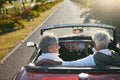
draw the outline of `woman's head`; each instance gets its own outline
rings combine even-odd
[[[49,49],[54,47],[54,46],[58,45],[58,39],[54,34],[50,33],[45,33],[47,34],[42,35],[42,37],[41,37],[39,46],[43,53],[44,52],[45,53],[50,52]]]

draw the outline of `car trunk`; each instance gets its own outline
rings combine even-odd
[[[18,77],[22,79],[19,80],[119,80],[120,78],[120,68],[118,67],[68,67],[54,66],[50,67],[46,66],[25,66],[24,69],[23,73]]]

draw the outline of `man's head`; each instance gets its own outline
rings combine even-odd
[[[50,33],[45,33],[47,34],[42,35],[39,46],[43,53],[58,53],[59,51],[58,39],[54,34]]]
[[[104,31],[98,31],[94,33],[92,37],[92,41],[93,40],[95,44],[95,48],[98,50],[105,49],[107,48],[110,41],[110,37],[108,33]]]

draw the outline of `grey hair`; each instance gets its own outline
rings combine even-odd
[[[98,49],[103,49],[107,48],[110,41],[110,36],[107,32],[103,31],[98,31],[94,33],[92,37],[92,38],[95,43],[96,47],[100,48]]]
[[[54,34],[50,33],[45,33],[47,34],[43,34],[40,40],[40,42],[39,46],[43,53],[45,53],[49,52],[48,49],[48,47],[51,47],[57,44],[58,43],[58,39]]]

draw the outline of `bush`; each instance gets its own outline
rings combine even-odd
[[[44,5],[40,5],[39,11],[41,12],[45,12],[47,9]]]
[[[38,11],[33,10],[31,13],[31,15],[35,17],[39,17],[40,15]]]
[[[40,11],[39,10],[39,5],[34,5],[32,8],[32,10]]]
[[[25,26],[20,22],[8,19],[6,20],[1,20],[0,23],[0,32],[7,32],[17,30],[23,28]]]
[[[24,28],[24,24],[19,21],[14,21],[14,26],[13,30],[18,30]]]
[[[12,14],[12,20],[18,20],[16,21],[21,20],[22,20],[22,17],[20,12],[16,12]]]
[[[12,20],[1,20],[0,23],[0,30],[3,31],[7,31],[13,29],[14,23],[14,21]]]
[[[9,13],[5,15],[6,14],[1,14],[0,17],[1,20],[5,19],[16,20],[21,20],[22,19],[21,15],[22,14],[17,12],[15,13]]]
[[[31,8],[26,8],[28,9],[24,9],[22,13],[22,18],[24,19],[28,18],[31,14],[32,10]]]
[[[48,3],[46,4],[45,5],[46,9],[50,9],[52,6],[52,4]]]

